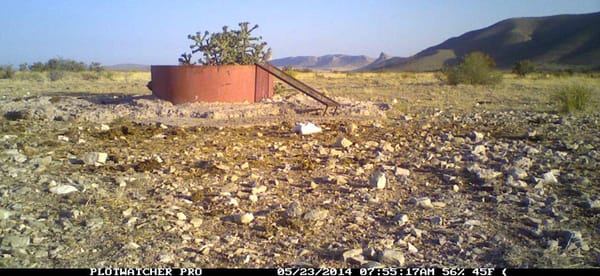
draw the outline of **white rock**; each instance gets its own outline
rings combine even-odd
[[[396,250],[389,249],[385,249],[381,254],[379,261],[386,264],[394,266],[398,266],[400,267],[404,266],[405,260],[404,255],[403,253]]]
[[[254,220],[254,217],[252,213],[245,213],[241,215],[240,215],[238,219],[238,223],[239,222],[243,224],[248,224]]]
[[[82,160],[85,164],[90,165],[100,165],[105,163],[108,157],[107,153],[99,152],[86,152],[83,156]]]
[[[479,145],[475,146],[471,153],[474,155],[485,155],[486,151],[486,147],[483,145]]]
[[[452,189],[453,189],[454,192],[458,192],[459,190],[459,186],[457,185],[453,185]]]
[[[514,167],[509,170],[510,175],[514,176],[515,178],[523,180],[527,178],[528,177],[528,173],[523,168],[519,167]]]
[[[558,181],[555,175],[552,171],[551,171],[544,174],[543,175],[544,183],[549,184],[557,184],[558,182]]]
[[[194,218],[190,220],[190,224],[195,227],[198,227],[202,225],[203,224],[203,220],[200,218]]]
[[[481,226],[482,224],[480,220],[467,220],[466,222],[465,220],[465,225],[474,226]]]
[[[134,208],[129,208],[125,210],[122,213],[123,216],[126,217],[130,217],[132,215],[133,209]]]
[[[69,185],[59,185],[49,189],[51,193],[58,194],[58,195],[67,194],[78,191],[78,189],[73,186]]]
[[[398,176],[408,176],[410,175],[410,171],[407,169],[402,168],[398,167],[396,167],[395,171],[395,175]]]
[[[418,253],[418,249],[413,245],[409,242],[408,245],[408,252],[412,254],[414,254]]]
[[[346,261],[350,258],[353,257],[357,257],[362,256],[363,252],[363,250],[361,249],[351,249],[342,253],[343,260]]]
[[[340,137],[334,145],[336,147],[346,148],[352,145],[352,142],[344,137]]]
[[[99,128],[101,131],[106,131],[110,130],[110,126],[109,126],[105,124],[101,124]]]
[[[301,123],[295,126],[293,130],[293,131],[302,135],[308,135],[322,132],[322,129],[314,124],[309,122],[310,123]]]
[[[257,202],[258,200],[258,196],[254,194],[250,195],[249,196],[249,200],[252,202]]]
[[[409,221],[409,218],[407,214],[402,213],[395,215],[394,219],[399,225],[403,225]]]
[[[425,208],[427,209],[434,208],[434,207],[429,197],[422,197],[420,198],[415,198],[411,201],[418,207]]]
[[[384,173],[380,171],[377,171],[370,177],[369,182],[370,186],[379,189],[384,189],[386,186],[387,181],[386,177]]]
[[[165,254],[160,256],[158,261],[162,263],[172,263],[174,261],[175,257],[173,254]]]
[[[254,195],[260,194],[266,192],[267,188],[265,185],[261,185],[257,187],[253,187],[251,190],[251,193]]]
[[[58,135],[57,138],[59,141],[68,142],[70,141],[69,137],[62,135]]]
[[[134,242],[130,242],[123,246],[124,249],[130,250],[134,250],[140,248],[140,245]]]
[[[184,213],[180,212],[179,211],[176,215],[178,219],[178,220],[182,220],[183,221],[187,219],[187,217]]]
[[[5,209],[1,208],[0,209],[0,220],[5,220],[9,218],[12,214],[11,212]]]

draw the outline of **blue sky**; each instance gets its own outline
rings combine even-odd
[[[181,0],[3,0],[0,11],[0,63],[17,65],[25,62],[44,61],[56,57],[74,59],[88,63],[94,61],[107,65],[122,63],[157,64],[176,64],[180,54],[189,50],[190,42],[186,35],[200,31],[219,32],[224,25],[236,27],[239,22],[247,21],[260,26],[254,33],[263,37],[273,50],[273,58],[307,55],[344,54],[377,56],[381,51],[396,56],[409,56],[452,37],[458,36],[468,31],[483,28],[507,18],[516,17],[590,13],[600,11],[600,0],[448,0],[442,1],[360,0],[255,0],[251,1],[207,0],[186,1]]]

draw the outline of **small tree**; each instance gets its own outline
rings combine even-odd
[[[27,63],[23,63],[19,65],[19,71],[23,72],[28,70],[28,65]]]
[[[14,77],[15,73],[15,72],[12,65],[2,65],[4,66],[0,66],[0,79],[11,79]]]
[[[494,71],[495,63],[491,57],[481,52],[471,52],[465,56],[459,64],[452,67],[446,67],[443,71],[448,83],[454,85],[462,83],[465,84],[478,84],[483,85],[496,84],[501,81],[501,75],[497,72]]]
[[[102,65],[101,67],[101,63],[97,62],[91,62],[91,63],[88,68],[89,71],[93,71],[98,72],[104,71],[105,68]]]
[[[513,73],[523,77],[530,73],[531,73],[535,72],[535,68],[533,64],[530,60],[524,60],[517,62],[513,65],[512,70]]]
[[[202,53],[203,57],[198,60],[198,64],[205,65],[232,65],[236,64],[245,65],[252,64],[265,61],[270,55],[270,49],[266,48],[267,43],[261,41],[262,37],[255,37],[251,36],[251,32],[259,27],[256,24],[251,29],[248,22],[239,23],[240,30],[231,30],[226,26],[223,27],[222,32],[209,34],[208,30],[203,33],[198,32],[194,35],[188,35],[188,38],[194,41],[194,44],[189,47],[192,49],[192,54],[184,53],[179,57],[179,63],[183,65],[191,65],[195,64],[192,60],[192,55],[198,52]]]

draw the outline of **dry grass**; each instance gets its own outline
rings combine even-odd
[[[424,109],[433,109],[464,112],[480,111],[519,110],[525,110],[543,112],[554,112],[558,110],[558,104],[552,98],[556,87],[575,83],[590,87],[600,87],[600,78],[586,75],[578,75],[570,77],[556,77],[537,74],[533,74],[526,77],[517,77],[512,74],[504,74],[502,83],[496,86],[448,85],[441,80],[440,73],[415,73],[399,72],[377,73],[324,73],[304,72],[298,74],[297,78],[323,92],[330,95],[388,103],[398,102],[394,106],[395,111],[406,113],[417,113]],[[590,112],[598,111],[600,100],[599,91],[593,91],[590,103]]]
[[[502,83],[496,86],[448,85],[443,82],[440,73],[385,72],[381,73],[319,72],[297,72],[298,79],[329,95],[393,104],[391,116],[395,113],[418,113],[423,110],[433,109],[460,112],[514,110],[525,110],[543,112],[556,112],[561,107],[552,96],[557,87],[575,84],[591,87],[600,87],[600,80],[599,76],[579,75],[568,77],[558,77],[541,74],[532,74],[525,77],[517,77],[512,74],[504,74]],[[75,93],[96,94],[100,93],[111,94],[151,94],[146,85],[150,78],[150,72],[110,72],[110,77],[104,76],[97,80],[84,80],[79,73],[68,73],[64,78],[57,81],[50,81],[45,74],[31,78],[18,71],[15,78],[0,80],[0,96],[29,96],[53,94]],[[592,91],[588,112],[596,112],[600,102],[599,91]],[[297,93],[292,87],[285,85],[283,93]]]

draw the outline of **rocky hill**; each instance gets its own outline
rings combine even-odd
[[[561,15],[540,17],[513,18],[504,20],[485,28],[468,32],[460,36],[449,39],[438,45],[428,48],[409,58],[403,58],[370,65],[360,70],[413,71],[425,71],[438,70],[446,64],[454,63],[459,58],[472,51],[482,51],[492,56],[500,69],[508,69],[517,61],[529,59],[539,68],[548,69],[600,69],[600,16],[600,12],[588,14],[570,15]]]

